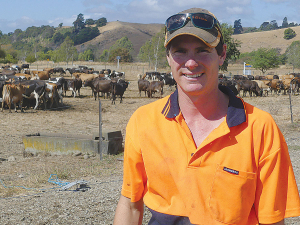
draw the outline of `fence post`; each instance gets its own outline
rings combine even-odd
[[[102,120],[101,116],[102,112],[101,104],[101,100],[99,100],[99,147],[100,159],[101,161],[103,156],[102,155]]]
[[[291,119],[292,124],[293,122],[293,118],[292,105],[291,97],[292,89],[292,83],[290,83],[290,88],[289,97],[290,105]]]

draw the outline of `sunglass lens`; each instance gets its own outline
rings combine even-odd
[[[181,28],[184,24],[186,19],[186,15],[184,14],[176,14],[178,15],[174,15],[168,18],[166,22],[166,27],[168,31],[170,31]]]
[[[201,13],[196,13],[192,15],[192,19],[194,26],[198,27],[199,28],[210,29],[212,28],[214,24],[214,20],[212,16],[210,15],[205,14]]]

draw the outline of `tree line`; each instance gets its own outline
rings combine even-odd
[[[293,22],[289,23],[287,17],[284,17],[284,18],[280,27],[275,19],[269,22],[263,22],[260,26],[259,28],[253,27],[251,27],[243,28],[242,24],[241,19],[235,20],[234,23],[234,34],[239,34],[246,33],[263,31],[267,31],[285,28],[290,28],[291,30],[291,27],[299,26],[299,24]]]
[[[71,41],[75,46],[86,42],[100,35],[98,27],[105,26],[107,22],[107,19],[103,17],[97,20],[89,19],[85,20],[83,14],[80,13],[77,18],[73,23],[73,26],[69,28],[63,28],[63,23],[60,23],[57,28],[48,25],[39,27],[33,26],[29,27],[24,31],[17,29],[13,32],[4,35],[0,30],[0,42],[2,50],[2,55],[0,52],[0,62],[5,63],[15,63],[19,60],[24,60],[28,57],[31,59],[35,58],[37,60],[51,60],[55,61],[55,59],[62,60],[57,58],[54,53],[60,51],[60,48]],[[73,54],[74,60],[78,54]]]
[[[62,24],[55,28],[49,26],[33,27],[27,28],[24,32],[19,29],[12,33],[5,35],[0,35],[0,40],[2,48],[0,48],[0,62],[6,62],[15,63],[19,60],[25,60],[30,63],[40,60],[50,60],[56,62],[69,62],[74,60],[88,61],[90,60],[102,62],[115,62],[118,55],[121,62],[131,62],[136,61],[149,63],[149,67],[159,68],[168,66],[166,59],[166,55],[164,45],[164,29],[163,29],[142,45],[136,58],[133,55],[133,44],[127,37],[123,37],[116,41],[110,48],[100,52],[96,46],[88,46],[86,50],[79,53],[75,47],[81,40],[87,41],[86,37],[92,37],[98,34],[93,34],[92,29],[107,24],[105,17],[98,20],[89,19],[85,21],[83,14],[79,14],[73,24],[75,26],[68,28],[62,28]],[[229,63],[241,63],[246,62],[252,64],[254,68],[258,69],[264,73],[269,69],[278,67],[279,65],[288,64],[292,65],[294,69],[300,67],[300,42],[298,41],[292,43],[284,54],[280,54],[279,49],[271,49],[263,48],[247,53],[241,54],[239,50],[241,43],[234,38],[235,27],[224,23],[221,25],[224,36],[224,40],[227,45],[227,56],[225,62],[219,69],[226,72]],[[92,28],[89,26],[96,26]]]

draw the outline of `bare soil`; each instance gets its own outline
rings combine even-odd
[[[115,210],[120,194],[122,179],[123,153],[115,156],[105,155],[101,162],[98,154],[85,156],[63,155],[44,153],[33,155],[24,152],[23,135],[41,132],[72,134],[91,134],[98,130],[99,118],[99,100],[95,101],[89,88],[82,88],[80,97],[72,98],[69,91],[64,99],[65,108],[53,110],[27,110],[23,113],[10,113],[6,110],[0,114],[1,127],[0,132],[0,209],[1,213],[0,218],[1,224],[112,224]],[[298,186],[300,189],[300,113],[299,96],[292,96],[293,123],[291,123],[291,116],[288,95],[274,95],[266,97],[244,97],[246,101],[268,112],[273,116],[284,135],[288,144]],[[138,107],[156,100],[158,96],[152,99],[139,95],[137,87],[137,72],[132,67],[126,69],[126,79],[130,81],[129,86],[124,95],[123,104],[117,99],[116,104],[112,105],[110,100],[101,98],[103,128],[118,130],[125,136],[125,127],[131,115]],[[61,191],[57,185],[47,182],[50,174],[57,174],[60,181],[71,182],[79,180],[84,180],[88,182],[88,191],[74,191],[74,187],[67,191]],[[287,224],[300,224],[300,218],[287,219]],[[146,209],[144,225],[149,217],[149,213]],[[166,86],[164,96],[171,93]]]

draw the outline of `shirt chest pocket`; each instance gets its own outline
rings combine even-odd
[[[230,224],[243,224],[243,221],[247,221],[249,215],[255,199],[256,183],[256,174],[254,173],[240,171],[219,165],[214,176],[209,201],[209,206],[214,219],[223,223]]]

